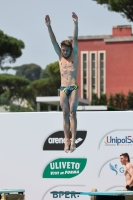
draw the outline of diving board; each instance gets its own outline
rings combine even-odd
[[[80,195],[95,196],[102,196],[100,195],[105,196],[120,196],[129,195],[133,195],[133,191],[103,191],[99,192],[80,192],[79,196]]]
[[[80,196],[90,196],[90,200],[133,200],[133,191],[122,191],[124,190],[119,191],[115,190],[117,191],[103,191],[97,192],[99,191],[92,192],[94,191],[90,192],[79,192],[71,191],[73,192],[65,191],[52,191],[51,193],[55,199],[55,197],[58,198],[56,197],[62,198],[60,197],[65,196],[65,198],[70,198],[70,194],[71,196],[71,198],[76,198]]]
[[[15,193],[23,194],[25,191],[26,190],[20,189],[0,189],[0,194],[4,194]]]
[[[0,199],[3,200],[25,200],[25,195],[24,194],[25,190],[21,189],[0,189]]]
[[[68,192],[58,191],[60,192],[56,191],[52,191],[51,194],[63,194],[61,195],[68,194],[80,195],[93,196],[122,196],[129,195],[133,195],[133,191],[125,191],[121,190],[123,191],[108,191],[94,192],[72,192],[66,191]]]

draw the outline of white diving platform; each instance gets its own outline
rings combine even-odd
[[[51,109],[51,105],[53,105],[57,106],[57,111],[59,111],[60,101],[60,96],[50,96],[46,97],[36,97],[37,106],[37,110],[39,113],[40,109],[40,103],[44,103],[48,104],[49,107],[48,108],[49,112]],[[78,106],[77,110],[80,111],[103,111],[107,110],[107,106],[103,105],[93,106],[91,105],[90,107],[90,101],[85,99],[79,98],[78,101],[79,106]]]

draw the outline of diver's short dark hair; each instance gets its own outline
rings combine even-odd
[[[65,40],[61,42],[61,47],[64,46],[70,47],[72,50],[72,42],[69,40]]]
[[[128,153],[123,153],[119,156],[122,156],[128,158],[128,162],[130,162],[130,158]]]

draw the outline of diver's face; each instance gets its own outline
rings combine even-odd
[[[126,165],[127,159],[126,157],[122,156],[120,156],[120,161],[122,165]]]
[[[71,48],[66,46],[62,46],[61,49],[61,50],[63,57],[68,58],[71,54]]]

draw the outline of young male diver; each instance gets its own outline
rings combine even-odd
[[[63,113],[63,125],[65,140],[64,150],[67,154],[70,150],[70,152],[73,152],[76,148],[75,140],[76,138],[77,123],[76,112],[78,105],[78,86],[76,83],[77,76],[78,72],[78,19],[77,15],[73,12],[72,13],[72,18],[74,22],[74,33],[72,42],[68,40],[65,40],[61,42],[61,48],[59,45],[52,30],[51,25],[51,21],[49,15],[46,15],[45,20],[51,40],[52,43],[55,50],[55,51],[59,57],[59,62],[61,79],[60,94],[60,105],[62,109]],[[70,138],[70,130],[72,134],[72,138]]]

